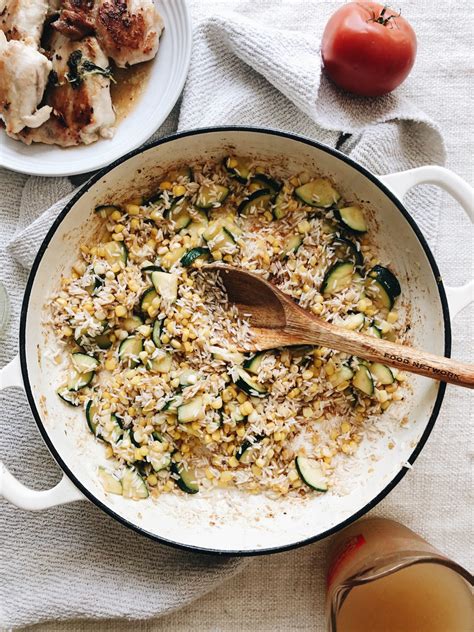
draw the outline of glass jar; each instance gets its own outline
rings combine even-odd
[[[331,548],[328,576],[327,613],[327,623],[329,632],[396,632],[414,630],[418,632],[471,632],[474,628],[474,611],[472,597],[472,577],[469,572],[439,552],[421,537],[403,525],[388,519],[375,518],[356,522],[336,537]]]

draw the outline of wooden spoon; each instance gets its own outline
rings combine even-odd
[[[242,317],[250,322],[252,339],[243,351],[258,351],[286,346],[307,344],[324,346],[366,359],[442,381],[474,389],[474,366],[424,352],[406,346],[356,332],[328,323],[302,308],[289,297],[271,283],[252,273],[236,268],[220,264],[210,264],[201,270],[218,271],[227,292],[229,300],[236,305]]]

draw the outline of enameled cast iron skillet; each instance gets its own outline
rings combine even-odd
[[[285,163],[292,172],[304,170],[332,177],[345,197],[366,201],[374,221],[376,242],[396,272],[403,289],[402,315],[409,306],[412,344],[430,352],[450,356],[451,334],[446,292],[433,256],[417,225],[400,201],[406,191],[416,184],[429,183],[443,187],[459,201],[467,212],[472,213],[472,189],[460,178],[442,167],[429,166],[379,178],[334,149],[304,138],[266,129],[226,127],[196,130],[166,138],[145,149],[132,152],[92,178],[63,210],[43,241],[30,274],[21,311],[19,356],[0,372],[1,387],[16,386],[24,388],[40,433],[64,473],[62,481],[50,491],[34,491],[23,486],[1,465],[0,470],[0,494],[21,508],[37,510],[86,498],[121,523],[160,542],[187,549],[224,554],[250,555],[280,551],[321,539],[357,519],[374,506],[401,480],[424,446],[436,420],[444,396],[445,384],[410,375],[410,389],[403,404],[393,407],[384,416],[395,446],[390,451],[387,438],[375,433],[372,445],[362,445],[345,478],[345,494],[315,494],[303,500],[297,498],[276,500],[229,490],[218,490],[210,496],[164,494],[156,501],[149,499],[137,502],[106,494],[96,476],[96,466],[105,461],[103,451],[86,428],[82,411],[64,405],[55,393],[62,378],[51,359],[55,348],[54,336],[38,323],[48,298],[59,286],[60,275],[70,270],[80,243],[88,242],[97,227],[94,206],[148,191],[171,164],[223,157],[230,152],[242,155],[252,154]],[[469,302],[473,284],[448,292],[452,316]],[[406,414],[410,423],[401,429],[399,422]],[[375,462],[367,457],[373,450],[380,458]]]

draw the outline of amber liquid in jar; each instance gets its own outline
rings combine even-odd
[[[467,571],[438,551],[421,537],[403,525],[388,519],[374,518],[354,523],[333,540],[328,575],[327,615],[329,632],[474,632],[474,608],[472,590],[472,578]]]
[[[421,563],[395,572],[387,576],[351,590],[337,617],[337,632],[472,632],[474,627],[472,595],[468,585],[457,573],[450,569],[437,564]]]

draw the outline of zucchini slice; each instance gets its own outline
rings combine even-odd
[[[63,386],[57,390],[57,394],[61,400],[62,400],[66,403],[71,406],[76,407],[80,405],[80,403],[76,396],[66,387],[68,386]]]
[[[266,188],[255,191],[243,199],[239,205],[237,211],[238,215],[247,213],[252,207],[258,212],[266,210],[270,207],[270,204],[274,197],[274,193],[270,189]]]
[[[229,174],[243,184],[247,184],[250,174],[251,158],[230,156],[225,158],[224,163],[225,168]]]
[[[148,457],[151,465],[154,471],[157,472],[169,468],[171,464],[171,453],[164,453],[157,457]]]
[[[199,260],[206,261],[210,259],[211,253],[209,248],[203,247],[196,247],[186,252],[186,254],[181,258],[180,262],[183,267],[188,267],[192,265],[195,261]]]
[[[162,346],[161,337],[162,332],[163,328],[163,319],[159,320],[160,319],[156,319],[153,325],[152,336],[152,340],[156,347],[160,348]]]
[[[177,394],[176,394],[166,402],[162,409],[163,411],[167,411],[173,413],[173,412],[177,412],[178,408],[182,405],[183,401],[183,397],[181,395]]]
[[[369,369],[372,376],[375,377],[378,382],[383,385],[388,385],[392,384],[395,380],[392,372],[389,367],[380,363],[375,362],[370,364]]]
[[[161,258],[161,263],[165,268],[169,270],[173,265],[177,263],[186,252],[187,248],[183,246],[184,247],[179,247],[174,249],[170,251]]]
[[[139,355],[143,350],[143,340],[136,336],[130,336],[123,340],[120,345],[118,354],[121,361],[127,364],[132,368],[136,367],[140,362]]]
[[[157,293],[166,301],[173,304],[176,301],[178,293],[178,277],[172,273],[162,272],[153,272],[151,275],[151,279]]]
[[[169,373],[171,369],[172,365],[172,355],[167,353],[147,361],[146,365],[148,370],[157,373]]]
[[[118,262],[127,263],[128,256],[128,252],[126,247],[124,243],[120,241],[109,241],[104,246],[105,254],[105,258],[111,266]]]
[[[177,410],[179,423],[187,423],[195,421],[204,418],[205,414],[205,408],[203,398],[199,395],[188,401],[180,405]]]
[[[134,467],[127,467],[124,472],[122,479],[123,497],[135,500],[145,499],[150,495],[145,481],[139,473]]]
[[[218,360],[231,363],[235,365],[239,365],[243,363],[245,359],[245,357],[242,353],[238,352],[233,352],[218,346],[210,346],[209,350],[214,358]]]
[[[96,206],[94,210],[101,218],[105,219],[109,217],[113,212],[117,211],[122,212],[121,208],[117,206],[108,204],[104,204],[106,205],[100,205]]]
[[[104,440],[112,444],[118,443],[123,437],[124,432],[122,426],[121,422],[115,414],[111,414],[110,419],[110,425],[108,424],[104,427],[102,427],[102,435]]]
[[[195,204],[198,208],[205,209],[213,208],[222,204],[230,193],[230,188],[214,183],[208,185],[204,184],[200,187]]]
[[[89,385],[94,377],[95,373],[94,371],[83,373],[79,373],[75,371],[67,386],[68,390],[76,392]]]
[[[197,383],[199,375],[194,370],[190,369],[185,369],[180,373],[179,379],[180,385],[185,387],[193,385]]]
[[[267,389],[262,385],[257,382],[251,377],[247,371],[237,365],[233,370],[232,375],[235,385],[244,392],[248,395],[258,397],[264,397],[267,393]]]
[[[122,320],[121,327],[129,333],[131,333],[139,327],[144,324],[143,318],[138,315],[134,314]]]
[[[91,433],[97,436],[97,430],[98,424],[95,417],[97,412],[97,407],[94,405],[93,400],[89,400],[86,405],[85,413],[87,424]]]
[[[350,207],[334,208],[334,216],[343,227],[355,233],[365,233],[368,229],[363,210],[361,207],[357,206],[348,206]]]
[[[110,339],[108,334],[101,334],[92,339],[95,345],[96,344],[100,349],[105,350],[109,349],[112,345],[112,341]]]
[[[366,334],[369,335],[379,338],[382,338],[382,333],[380,329],[373,323],[367,328]]]
[[[158,294],[154,287],[151,287],[146,290],[143,293],[140,300],[140,308],[146,319],[149,316],[148,311],[152,304],[153,300],[158,296]]]
[[[303,236],[299,234],[295,234],[290,236],[287,240],[282,249],[280,257],[282,259],[288,257],[290,253],[296,253],[302,244],[303,242]]]
[[[288,213],[288,206],[286,202],[285,194],[280,191],[277,196],[274,203],[272,213],[273,211],[273,216],[275,220],[283,219]]]
[[[352,330],[360,330],[364,325],[365,321],[365,317],[363,313],[355,313],[353,314],[349,314],[342,322],[342,326],[347,329]]]
[[[364,261],[363,256],[358,243],[356,244],[349,239],[339,236],[334,239],[331,245],[333,246],[336,257],[340,260],[352,260],[356,266],[363,266]]]
[[[191,216],[189,212],[189,205],[186,201],[180,198],[173,203],[170,209],[168,214],[168,218],[174,225],[176,231],[180,231],[188,227],[193,221]]]
[[[254,176],[251,181],[253,185],[255,183],[263,189],[268,189],[272,192],[274,196],[279,193],[282,187],[281,183],[267,175],[258,173]]]
[[[300,186],[294,190],[295,196],[308,206],[320,208],[329,208],[335,205],[339,200],[341,196],[334,188],[329,180],[325,178],[318,178]]]
[[[256,444],[255,442],[253,443],[248,440],[244,440],[237,450],[235,454],[235,458],[242,464],[249,464],[254,460]]]
[[[118,495],[122,495],[122,482],[117,478],[108,470],[102,466],[98,466],[98,474],[105,492],[110,493]]]
[[[148,265],[142,268],[141,267],[141,272],[148,273],[150,273],[154,271],[164,271],[162,270],[164,269],[157,265]]]
[[[264,350],[263,352],[259,352],[255,354],[250,358],[244,361],[243,366],[248,372],[258,375],[262,361],[266,354]]]
[[[199,489],[199,485],[197,481],[196,472],[192,469],[186,469],[183,465],[172,462],[170,468],[172,473],[178,475],[179,479],[176,479],[176,483],[180,489],[184,492],[189,494],[193,494],[198,493]]]
[[[211,222],[207,230],[203,233],[203,237],[207,244],[212,254],[213,252],[218,251],[232,252],[236,250],[236,238],[234,235],[234,230],[235,226],[223,220],[216,220],[215,222]]]
[[[374,385],[372,377],[366,365],[360,364],[352,380],[352,385],[363,393],[368,396],[372,396],[374,392]]]
[[[336,387],[343,383],[343,382],[351,380],[353,378],[354,374],[353,370],[347,365],[342,365],[333,375],[329,377],[329,381],[333,387]]]
[[[320,492],[327,492],[328,490],[327,479],[323,471],[320,463],[316,460],[301,456],[297,456],[295,460],[295,465],[298,473],[302,481],[307,485],[313,489]]]
[[[388,268],[376,264],[369,272],[367,277],[365,290],[368,296],[381,306],[391,310],[395,300],[401,293],[401,288],[397,278]]]
[[[95,358],[86,354],[80,352],[76,352],[71,354],[72,362],[74,367],[78,373],[87,373],[91,371],[95,371],[99,366],[99,361]]]
[[[326,296],[329,296],[335,294],[344,289],[350,286],[355,271],[353,262],[344,261],[335,263],[325,274],[321,287],[321,293]]]

